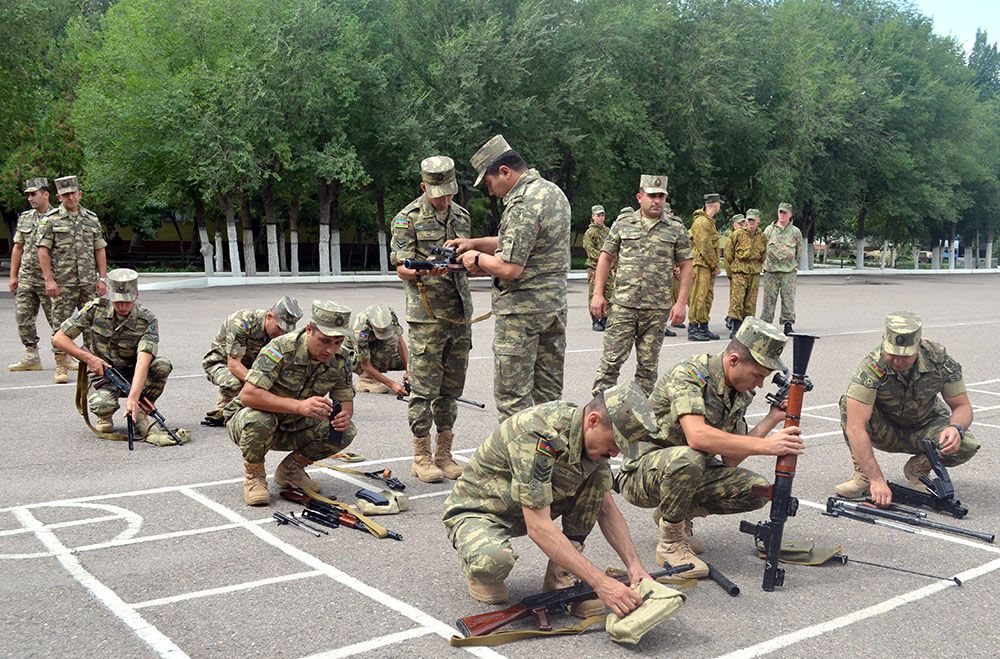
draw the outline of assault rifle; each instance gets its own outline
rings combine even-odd
[[[465,270],[465,266],[461,262],[455,249],[436,245],[432,245],[430,249],[431,255],[436,258],[426,260],[414,259],[404,259],[404,267],[410,269],[418,271],[425,270],[432,270],[438,268],[446,268],[450,270]]]
[[[932,479],[927,475],[922,475],[920,479],[927,489],[923,492],[891,482],[888,484],[892,494],[892,501],[903,504],[927,507],[937,512],[947,513],[958,519],[963,518],[968,512],[968,508],[962,505],[955,497],[954,487],[947,470],[941,461],[933,444],[929,439],[923,439],[922,443],[925,455],[937,477]]]
[[[456,401],[480,408],[481,409],[485,409],[485,404],[478,401],[473,400],[460,397],[456,397]],[[405,381],[404,386],[408,396],[399,395],[396,396],[397,400],[408,401],[408,397],[412,390],[411,384]]]
[[[883,509],[866,504],[854,502],[837,497],[829,497],[827,502],[825,515],[833,517],[843,516],[862,521],[868,521],[859,517],[881,518],[913,526],[926,528],[974,538],[989,543],[993,543],[995,539],[995,534],[976,531],[932,521],[904,512]]]
[[[487,635],[500,628],[530,615],[534,617],[540,631],[552,631],[552,626],[549,616],[561,612],[570,604],[597,598],[596,594],[591,586],[584,581],[573,586],[528,596],[515,605],[503,610],[463,617],[457,620],[456,626],[464,637],[479,637]],[[650,574],[655,579],[674,575],[694,568],[693,564],[687,563]],[[629,579],[626,574],[614,578],[624,583]]]
[[[148,397],[142,395],[139,400],[139,405],[143,412],[159,426],[173,441],[177,446],[183,443],[173,430],[169,428],[163,416]],[[120,394],[127,397],[131,390],[131,383],[116,369],[109,365],[104,367],[102,379],[98,381],[97,386],[109,384],[118,390]],[[134,428],[131,417],[128,417],[129,421],[128,428],[129,450],[133,449]]]
[[[308,495],[296,490],[287,489],[280,492],[280,496],[285,499],[303,505],[307,510],[302,512],[306,518],[328,527],[335,528],[342,526],[352,528],[369,533],[368,526],[354,514],[327,503],[314,499]],[[387,537],[392,539],[402,541],[403,537],[397,532],[386,529]]]

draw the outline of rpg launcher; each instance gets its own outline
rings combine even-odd
[[[791,386],[791,382],[788,377],[787,371],[775,372],[771,382],[778,387],[777,391],[766,394],[765,398],[769,404],[776,407],[780,407],[781,403],[786,399]],[[811,380],[808,376],[804,376],[804,394],[813,390],[813,384]]]
[[[426,260],[414,259],[404,259],[404,268],[418,271],[425,270],[432,270],[438,268],[446,268],[452,270],[465,270],[464,266],[461,262],[455,249],[436,245],[430,247],[431,256],[436,258]]]
[[[143,412],[161,428],[173,441],[177,445],[183,443],[173,430],[169,428],[163,416],[148,397],[142,395],[139,400],[139,405]],[[97,386],[109,384],[119,391],[122,396],[128,396],[131,390],[131,383],[119,372],[111,366],[105,366],[102,379],[97,382]],[[134,426],[129,422],[129,450],[133,449]]]
[[[778,456],[776,464],[774,484],[766,487],[754,486],[750,491],[756,496],[765,496],[771,500],[769,521],[753,524],[744,520],[740,525],[740,531],[751,535],[765,546],[765,563],[762,587],[764,591],[770,592],[784,584],[784,570],[778,566],[784,525],[788,518],[797,514],[798,500],[791,494],[797,459],[797,454]],[[793,367],[787,395],[785,428],[799,425],[801,416],[803,395],[806,390],[806,373],[814,343],[818,337],[801,334],[792,334],[793,344]]]
[[[936,476],[933,480],[927,475],[922,475],[920,479],[927,489],[923,492],[891,482],[888,484],[892,494],[892,500],[901,504],[923,506],[938,512],[947,513],[958,519],[963,518],[968,512],[968,508],[964,506],[955,497],[954,487],[947,470],[941,461],[933,444],[929,439],[923,439],[922,443],[924,451]]]

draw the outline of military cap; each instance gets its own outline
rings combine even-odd
[[[593,215],[598,214],[604,214],[605,210],[603,206],[601,205],[593,205],[591,209],[592,216]]]
[[[759,221],[761,219],[761,215],[759,210],[755,208],[747,209],[746,216],[746,220],[755,219]]]
[[[778,206],[778,212],[785,212],[792,213],[793,209],[791,204],[787,202],[781,202]]]
[[[395,328],[397,321],[393,309],[387,305],[378,305],[370,308],[368,312],[369,320],[376,338],[380,340],[385,340],[391,338],[397,334]]]
[[[922,331],[922,320],[917,314],[906,311],[900,311],[889,314],[885,320],[885,328],[883,338],[882,350],[890,355],[899,356],[909,356],[916,355],[919,349]]]
[[[774,326],[755,317],[747,317],[734,338],[748,349],[754,360],[763,366],[772,370],[781,371],[787,370],[780,357],[787,342],[787,337]]]
[[[279,326],[287,333],[295,329],[297,322],[301,319],[303,314],[297,299],[287,296],[282,296],[270,310]]]
[[[618,384],[604,391],[604,401],[615,432],[615,444],[620,448],[631,442],[642,441],[657,433],[658,428],[654,414],[644,394],[633,381],[626,381]]]
[[[311,321],[321,333],[327,336],[346,336],[351,332],[350,323],[351,309],[345,305],[327,300],[314,300],[312,304]]]
[[[41,189],[48,191],[50,190],[48,179],[45,177],[40,177],[36,178],[28,179],[25,184],[24,194],[37,191]]]
[[[138,273],[134,270],[126,268],[118,268],[107,273],[107,280],[110,300],[113,302],[131,302],[136,300],[138,296]]]
[[[67,176],[55,179],[55,183],[58,194],[74,191],[79,191],[79,185],[77,176]]]
[[[621,208],[619,211],[619,215],[623,214],[624,213],[632,213],[636,210],[629,206],[628,206]]]
[[[710,194],[705,194],[703,198],[704,204],[715,203],[722,203],[721,196],[717,193],[708,193]]]
[[[434,198],[455,195],[458,191],[454,161],[448,156],[433,156],[425,159],[421,162],[421,179],[426,185],[426,192],[429,197]]]
[[[649,194],[656,194],[658,193],[667,194],[668,177],[666,175],[642,174],[640,178],[640,189]]]
[[[512,149],[503,136],[498,134],[485,143],[470,159],[470,163],[478,174],[474,186],[479,186],[487,169],[503,155]]]
[[[745,222],[747,218],[742,214],[735,214],[731,219],[733,225],[737,225],[741,224]]]

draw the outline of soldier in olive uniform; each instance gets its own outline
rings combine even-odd
[[[584,407],[560,400],[532,407],[506,420],[484,440],[445,502],[444,520],[450,540],[457,550],[471,597],[486,603],[501,603],[510,597],[505,581],[517,558],[510,538],[527,535],[549,559],[542,589],[548,591],[574,584],[574,576],[590,584],[601,598],[571,606],[571,611],[581,617],[602,612],[605,604],[621,616],[642,602],[635,592],[609,577],[582,554],[584,541],[598,521],[606,539],[626,565],[632,584],[649,577],[637,554],[625,522],[610,491],[612,475],[607,459],[618,454],[618,446],[632,438],[646,437],[657,428],[647,402],[633,383],[624,383],[599,394]],[[553,521],[562,516],[561,533]]]
[[[715,193],[705,194],[703,208],[694,211],[690,232],[692,260],[692,284],[689,303],[688,341],[706,341],[720,339],[719,335],[712,333],[708,326],[712,304],[714,300],[714,281],[719,272],[719,233],[715,224],[715,217],[721,208],[721,196]]]
[[[922,447],[922,439],[932,440],[943,465],[949,467],[964,464],[976,454],[980,447],[969,427],[973,420],[973,410],[967,395],[960,364],[950,357],[942,345],[922,338],[922,320],[913,312],[901,311],[887,315],[882,344],[864,357],[840,402],[841,425],[854,462],[854,473],[852,478],[836,487],[836,494],[846,497],[861,497],[869,492],[878,505],[888,505],[892,500],[891,492],[873,451],[873,447],[887,452],[912,454],[904,467],[904,476],[912,486],[923,489],[920,477],[930,473],[931,467]]]
[[[172,368],[170,361],[157,355],[159,338],[157,318],[150,311],[138,303],[138,273],[129,269],[117,269],[109,272],[110,298],[93,298],[62,324],[51,341],[56,348],[86,364],[91,375],[88,393],[88,408],[97,418],[94,428],[100,433],[111,433],[114,427],[113,417],[119,406],[120,391],[103,379],[104,368],[110,365],[131,381],[131,389],[125,401],[125,414],[135,420],[135,435],[156,444],[172,444],[173,440],[154,427],[139,405],[140,396],[155,401],[161,396]],[[82,333],[84,349],[77,346],[73,340]]]
[[[592,315],[598,316],[604,313],[607,302],[604,295],[608,275],[614,265],[617,275],[617,283],[612,300],[613,304],[604,338],[604,349],[593,387],[594,394],[616,384],[622,366],[635,344],[637,362],[635,380],[646,393],[652,391],[656,378],[660,350],[668,322],[683,322],[688,293],[691,283],[691,250],[687,233],[682,223],[665,210],[667,177],[662,175],[642,175],[638,194],[639,210],[620,215],[616,220],[603,246],[595,278],[595,290],[590,306]],[[680,266],[681,282],[677,300],[672,299],[671,286],[675,265]]]
[[[234,312],[222,324],[209,352],[203,357],[202,366],[209,381],[218,387],[216,408],[207,413],[202,425],[225,426],[222,410],[229,401],[239,394],[249,369],[256,359],[260,350],[270,341],[294,329],[303,314],[296,298],[282,296],[271,309],[245,309]]]
[[[765,505],[768,499],[750,494],[754,485],[768,486],[769,480],[738,465],[749,455],[802,454],[804,447],[798,427],[784,428],[767,437],[768,433],[786,417],[783,409],[775,407],[750,431],[744,415],[754,396],[754,392],[773,370],[786,370],[779,357],[787,340],[774,326],[749,317],[723,353],[715,355],[703,354],[681,362],[659,380],[649,400],[659,427],[659,435],[649,441],[633,442],[621,448],[625,458],[614,487],[633,505],[654,509],[660,533],[655,555],[659,565],[693,563],[696,567],[680,576],[701,577],[708,575],[708,566],[694,555],[704,549],[704,543],[693,536],[692,517],[714,514],[733,514],[757,509]]]
[[[58,326],[96,295],[105,296],[107,265],[103,230],[97,215],[81,206],[82,193],[76,175],[56,179],[55,183],[61,205],[47,215],[38,244],[38,260],[43,277],[46,294],[52,299],[52,323]],[[57,351],[54,381],[58,383],[68,383],[68,364],[65,356]]]
[[[52,316],[50,298],[45,294],[44,281],[38,263],[37,246],[45,216],[49,211],[49,183],[47,177],[28,179],[24,192],[32,208],[19,216],[13,240],[9,286],[10,292],[15,298],[15,317],[20,339],[26,350],[25,358],[8,366],[9,371],[36,371],[42,368],[38,351],[39,340],[36,323],[39,307],[43,310],[46,320],[50,324],[53,334],[58,328]]]
[[[602,205],[594,205],[592,209],[592,216],[591,223],[583,236],[583,247],[586,253],[586,262],[588,281],[588,305],[593,295],[595,274],[598,260],[605,240],[610,229],[605,225],[605,211]],[[606,328],[607,316],[596,317],[591,314],[593,331],[603,332]],[[613,281],[614,277],[612,271],[605,289],[610,292],[613,288]]]
[[[750,208],[746,214],[746,220],[742,229],[732,235],[732,266],[727,265],[731,279],[729,315],[731,319],[731,337],[735,335],[743,319],[755,315],[760,275],[766,252],[766,239],[759,230],[760,214],[758,209]]]
[[[269,497],[265,469],[265,456],[270,450],[291,451],[275,469],[275,481],[279,486],[320,491],[320,485],[306,474],[304,467],[344,449],[353,441],[357,430],[352,422],[354,390],[351,383],[351,360],[339,351],[350,331],[350,308],[332,301],[314,300],[312,306],[310,322],[303,329],[277,337],[263,348],[248,373],[240,394],[227,405],[224,411],[229,436],[242,452],[245,466],[244,503],[252,506],[269,505]],[[340,403],[341,411],[331,419],[335,401]]]
[[[734,262],[733,241],[738,230],[744,227],[746,222],[745,215],[741,214],[734,214],[731,219],[732,228],[726,235],[723,245],[722,252],[725,265],[726,275],[730,282],[730,307],[729,311],[732,311],[733,304],[732,289],[732,267]],[[724,321],[728,329],[732,329],[733,325],[731,315],[728,311]],[[729,338],[733,338],[733,333]]]
[[[354,372],[360,376],[357,383],[357,390],[368,393],[383,394],[391,392],[396,395],[406,395],[405,385],[409,383],[409,357],[408,348],[403,337],[403,331],[395,311],[387,305],[371,305],[358,314],[352,324],[352,333],[354,356]],[[403,371],[402,383],[396,381],[384,374],[394,371]]]
[[[764,272],[761,284],[764,294],[763,307],[759,317],[769,323],[773,320],[779,294],[781,302],[780,324],[784,325],[785,335],[792,333],[795,320],[795,311],[794,302],[796,287],[796,279],[802,246],[802,238],[801,231],[791,223],[792,217],[792,205],[783,201],[779,206],[777,221],[766,228],[763,233],[766,243],[766,254],[764,264]]]
[[[563,384],[567,310],[566,294],[570,257],[571,208],[565,195],[555,184],[543,179],[535,169],[529,169],[521,155],[512,149],[502,135],[496,135],[478,150],[469,161],[478,173],[475,185],[485,181],[489,194],[503,200],[504,208],[498,236],[447,241],[460,253],[462,262],[471,275],[484,275],[493,277],[493,312],[496,317],[494,333],[494,393],[500,421],[528,407],[561,398]]]
[[[457,479],[463,472],[450,454],[454,438],[453,428],[457,417],[457,399],[463,393],[472,341],[471,325],[472,303],[467,274],[463,269],[443,267],[419,271],[405,268],[406,259],[432,260],[431,248],[457,238],[470,238],[470,218],[468,212],[452,200],[458,189],[453,159],[443,156],[434,156],[421,161],[422,194],[397,214],[392,224],[392,248],[390,260],[404,284],[411,359],[411,389],[408,405],[408,420],[413,437],[414,455],[411,473],[423,482],[439,482],[444,478]],[[433,424],[437,427],[436,450],[432,456],[430,432]]]

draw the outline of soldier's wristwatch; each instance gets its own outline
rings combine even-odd
[[[961,424],[953,423],[949,425],[956,429],[960,435],[960,439],[964,440],[965,428]]]
[[[474,259],[474,264],[478,269],[479,265],[479,258],[481,255],[481,253],[477,253]]]

